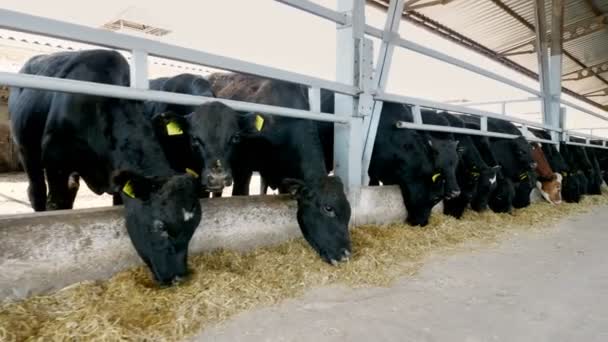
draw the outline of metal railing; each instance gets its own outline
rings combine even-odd
[[[578,144],[569,141],[567,137],[570,133],[558,127],[469,107],[476,104],[455,105],[383,92],[390,67],[376,69],[374,87],[364,81],[348,83],[328,80],[161,42],[7,10],[0,8],[0,28],[46,36],[131,52],[131,87],[125,87],[29,75],[0,72],[0,84],[53,91],[59,91],[188,105],[196,105],[211,101],[220,101],[237,110],[262,112],[274,115],[338,123],[350,127],[364,115],[364,148],[362,152],[363,174],[367,173],[382,103],[387,101],[413,105],[416,113],[423,107],[478,116],[481,121],[481,130],[425,125],[417,115],[414,123],[401,123],[402,128],[460,133],[509,138],[516,136],[487,131],[487,118],[494,118],[507,120],[526,127],[535,127],[564,135],[566,143]],[[148,90],[147,63],[148,55],[199,65],[301,84],[310,87],[311,111],[302,110],[237,101]],[[383,30],[366,24],[362,13],[364,0],[339,0],[339,2],[352,2],[354,10],[350,12],[339,12],[306,0],[274,0],[338,24],[341,27],[350,27],[354,28],[353,41],[360,40],[364,43],[359,50],[360,56],[355,56],[355,60],[361,56],[369,63],[371,48],[363,34],[382,40],[382,62],[390,66],[393,47],[404,48],[489,78],[523,91],[534,96],[524,101],[542,100],[543,95],[540,91],[521,83],[457,58],[400,37],[397,24],[403,9],[403,0],[391,0],[387,24]],[[359,113],[321,113],[320,108],[320,89],[326,89],[345,96],[336,96],[338,101],[346,96],[358,101]],[[561,103],[593,116],[608,121],[607,117],[562,99]],[[590,135],[585,141],[602,140],[604,148],[606,139]],[[531,139],[540,142],[559,143],[559,140]],[[352,144],[341,144],[350,149]],[[580,136],[577,132],[570,135]],[[338,137],[335,145],[340,144]],[[352,135],[344,139],[352,139]]]

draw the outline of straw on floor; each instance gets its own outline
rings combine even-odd
[[[94,339],[107,341],[124,340],[179,340],[196,333],[206,326],[224,321],[237,313],[258,306],[268,305],[297,296],[310,287],[339,283],[355,286],[386,286],[398,277],[415,272],[423,257],[430,252],[458,247],[460,243],[470,240],[493,240],[501,233],[544,227],[560,218],[589,210],[595,206],[608,204],[608,196],[587,196],[581,204],[563,204],[557,207],[546,203],[537,203],[528,208],[515,211],[514,215],[467,212],[461,221],[438,214],[433,215],[430,225],[422,229],[397,224],[385,227],[363,226],[352,231],[353,251],[352,260],[336,268],[323,263],[301,238],[274,247],[262,248],[243,254],[221,250],[191,258],[192,279],[180,286],[164,289],[155,288],[146,269],[141,267],[119,273],[107,281],[78,283],[50,295],[32,297],[24,301],[0,304],[0,340],[52,340],[69,341]]]

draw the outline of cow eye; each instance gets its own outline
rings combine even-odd
[[[325,215],[332,217],[336,216],[335,215],[335,210],[332,206],[328,205],[324,205],[323,207],[323,211]]]
[[[238,144],[241,140],[241,136],[238,134],[234,134],[236,135],[233,135],[231,139],[231,143],[236,144]]]

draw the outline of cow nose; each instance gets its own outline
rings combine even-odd
[[[223,172],[215,173],[217,172],[210,172],[207,177],[207,187],[215,189],[222,188],[225,186],[228,186],[232,184],[232,180],[231,178],[227,173]]]

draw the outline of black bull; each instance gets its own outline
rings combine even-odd
[[[187,275],[187,262],[188,244],[200,220],[201,208],[196,193],[196,180],[188,174],[180,175],[171,169],[159,143],[155,137],[150,123],[143,115],[143,106],[136,102],[110,98],[26,89],[12,88],[9,103],[12,129],[29,182],[28,193],[33,208],[37,211],[52,209],[68,209],[72,207],[78,186],[78,173],[93,192],[113,194],[124,202],[127,230],[136,250],[151,270],[156,280],[162,284],[169,284]],[[23,73],[124,86],[129,86],[129,64],[119,53],[107,50],[91,50],[78,52],[67,52],[35,57],[28,61],[21,71]],[[44,171],[49,187],[47,195]]]

